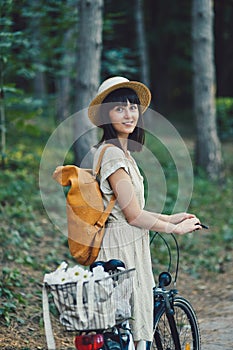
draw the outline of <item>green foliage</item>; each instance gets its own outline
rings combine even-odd
[[[110,76],[118,75],[130,77],[130,76],[134,77],[137,72],[137,68],[133,65],[135,58],[132,54],[130,49],[128,48],[120,48],[118,49],[110,49],[105,52],[104,53],[104,59],[102,65],[102,67],[103,75],[107,77]]]
[[[41,290],[39,283],[42,283],[43,274],[59,264],[64,259],[68,260],[69,257],[66,239],[61,233],[59,235],[53,225],[49,223],[42,206],[38,184],[38,172],[41,154],[43,149],[43,139],[30,135],[17,133],[14,137],[10,133],[11,141],[11,147],[9,150],[9,157],[4,168],[0,173],[0,260],[1,265],[0,288],[1,305],[0,310],[0,324],[8,326],[13,320],[19,324],[25,321],[27,317],[24,317],[25,304],[30,313],[30,307],[32,307],[32,313],[41,313],[41,302],[40,304]],[[52,246],[46,248],[47,235],[56,237],[53,242]],[[40,125],[40,129],[44,131],[43,136],[45,141],[48,136],[46,128]],[[22,135],[25,144],[19,143]],[[67,254],[60,253],[62,246]],[[42,245],[46,246],[41,250]]]
[[[24,152],[19,151],[11,157],[17,159],[17,161],[10,163],[9,167],[0,173],[0,218],[1,222],[0,235],[0,244],[2,249],[1,256],[1,261],[12,261],[23,262],[27,264],[33,264],[33,258],[28,255],[32,241],[32,237],[39,240],[42,235],[42,230],[36,219],[35,208],[39,210],[41,206],[38,189],[36,172],[30,171],[30,164],[35,167],[35,158],[27,156],[22,160]]]
[[[1,25],[0,40],[0,48],[1,54],[0,59],[2,79],[1,85],[3,81],[8,82],[12,81],[13,76],[25,78],[31,77],[31,67],[27,64],[32,56],[31,55],[31,44],[29,38],[24,31],[24,27],[19,24],[20,20],[16,25],[15,19],[20,13],[16,14],[17,9],[17,5],[12,3],[14,1],[2,0],[0,7],[1,17],[0,21]]]
[[[27,28],[28,31],[34,30],[34,35],[32,43],[35,53],[40,55],[40,58],[34,59],[34,67],[36,71],[43,71],[49,73],[49,76],[53,79],[58,76],[67,76],[71,71],[67,72],[67,66],[72,66],[74,63],[74,56],[69,54],[70,50],[76,47],[77,31],[77,6],[76,2],[72,0],[66,1],[58,1],[53,0],[48,2],[43,2],[42,7],[40,1],[29,3],[28,8],[24,8],[22,12],[22,18],[26,18],[29,24]],[[66,68],[64,65],[64,60],[66,60]],[[33,23],[31,23],[31,18],[33,18]]]
[[[153,153],[155,157],[158,161],[161,167],[163,172],[166,179],[166,184],[167,188],[165,202],[163,210],[164,213],[171,213],[176,200],[179,183],[178,182],[177,172],[176,165],[173,160],[171,155],[165,145],[158,139],[147,133],[146,138],[146,145]],[[156,169],[152,168],[153,174],[150,174],[150,176],[155,176]],[[155,205],[157,200],[155,195]],[[147,197],[148,193],[145,193],[146,198]]]
[[[0,308],[0,319],[2,318],[7,326],[10,324],[11,317],[16,311],[17,307],[19,303],[25,304],[25,299],[22,293],[16,290],[20,287],[23,287],[21,272],[17,269],[12,269],[4,266],[1,273],[0,286],[0,296],[3,301]]]
[[[228,97],[217,98],[216,103],[217,123],[219,135],[222,140],[229,140],[233,138],[233,98],[229,97]]]
[[[1,146],[2,166],[5,165],[6,159],[8,155],[8,146],[7,142],[10,133],[15,134],[23,131],[34,136],[39,135],[39,130],[35,124],[35,118],[41,113],[42,109],[41,101],[36,100],[30,96],[25,96],[25,85],[23,89],[21,83],[32,79],[35,75],[31,63],[35,54],[32,48],[32,44],[25,30],[23,22],[20,21],[21,12],[17,12],[17,3],[13,7],[13,2],[8,0],[2,0],[0,7],[1,17],[0,22],[1,26],[0,41],[0,90],[1,94],[0,99],[0,114]],[[16,17],[19,20],[15,22]]]
[[[119,2],[106,1],[104,8],[103,38],[103,55],[101,71],[102,80],[110,76],[117,75],[125,76],[133,79],[138,74],[139,68],[137,45],[135,26],[135,15],[129,16],[128,13],[132,11],[132,5],[127,2],[117,1]]]
[[[232,202],[232,191],[233,185],[232,168],[233,164],[232,157],[232,146],[227,144],[223,146],[226,163],[226,181],[221,186],[209,181],[206,174],[199,172],[194,178],[194,186],[190,206],[188,211],[195,214],[205,224],[209,226],[209,230],[201,230],[178,238],[181,254],[180,268],[196,277],[204,270],[219,273],[224,271],[224,266],[227,262],[232,261],[233,239],[233,235]],[[160,163],[166,176],[167,190],[164,212],[170,214],[176,199],[179,184],[177,181],[177,170],[173,161],[165,148],[158,142],[149,140],[149,144]],[[152,246],[152,255],[154,267],[156,274],[162,270],[168,268],[169,257],[167,248],[163,240],[157,237]],[[171,246],[172,252],[172,271],[175,272],[176,256],[175,245],[170,235],[164,237]]]
[[[195,179],[193,195],[190,207],[190,211],[195,213],[199,217],[201,221],[209,226],[209,230],[197,232],[193,234],[192,246],[188,249],[185,245],[187,238],[183,240],[184,245],[182,248],[184,252],[184,258],[186,262],[186,266],[189,264],[188,270],[198,275],[202,268],[214,272],[224,272],[224,264],[230,260],[232,260],[231,253],[233,249],[233,234],[232,225],[233,221],[231,215],[232,192],[233,180],[232,175],[228,177],[224,185],[220,186],[217,186],[209,181],[204,174],[200,174]],[[196,257],[193,261],[193,259],[196,253]]]
[[[40,136],[40,130],[36,123],[36,119],[43,113],[45,106],[41,100],[35,99],[33,97],[25,95],[23,91],[12,86],[4,86],[4,92],[5,100],[4,102],[7,116],[6,129],[7,139],[9,134],[22,133],[22,132],[32,136]]]

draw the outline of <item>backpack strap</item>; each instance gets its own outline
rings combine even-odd
[[[115,195],[112,195],[112,196],[107,206],[96,223],[95,226],[100,227],[98,228],[102,228],[107,220],[115,204],[116,200]]]
[[[116,200],[116,198],[114,194],[113,194],[107,206],[102,214],[96,223],[97,226],[101,228],[103,227],[108,218],[108,217],[112,210],[115,204]],[[110,147],[115,147],[115,146],[111,144],[108,144],[104,146],[100,153],[99,157],[95,171],[95,176],[97,176],[99,174],[101,166],[101,162],[104,154],[107,148]]]
[[[112,147],[117,147],[112,144],[106,144],[102,149],[100,153],[98,161],[96,167],[94,174],[97,176],[99,174],[101,166],[102,159],[105,152],[107,148]]]

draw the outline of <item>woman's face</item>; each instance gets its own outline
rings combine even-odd
[[[112,108],[109,112],[109,116],[110,120],[118,135],[118,137],[123,138],[128,138],[129,134],[131,134],[134,130],[137,124],[139,117],[139,112],[137,104],[132,104],[128,101],[127,100],[127,104],[123,103],[119,103]]]

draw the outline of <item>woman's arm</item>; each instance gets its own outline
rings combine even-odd
[[[184,212],[174,214],[170,215],[154,213],[151,212],[151,213],[154,217],[158,218],[163,221],[168,222],[175,224],[177,224],[187,219],[193,218],[197,217],[193,214],[192,214]]]
[[[198,219],[190,213],[191,217],[183,218],[182,222],[176,223],[171,222],[165,219],[169,219],[169,216],[150,212],[141,209],[139,206],[130,177],[122,167],[115,172],[109,176],[108,180],[120,206],[129,224],[143,228],[149,229],[161,232],[182,234],[193,231],[197,229],[201,229],[200,223]]]

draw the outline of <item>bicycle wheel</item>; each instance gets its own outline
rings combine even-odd
[[[181,350],[200,350],[200,334],[197,319],[194,311],[190,303],[185,299],[181,297],[175,297],[173,306],[174,310],[174,320],[177,330],[181,346]],[[169,323],[164,307],[156,317],[154,337],[153,341],[151,345],[151,349],[164,350],[177,350],[176,341],[176,336],[177,334],[172,325],[172,322]]]

